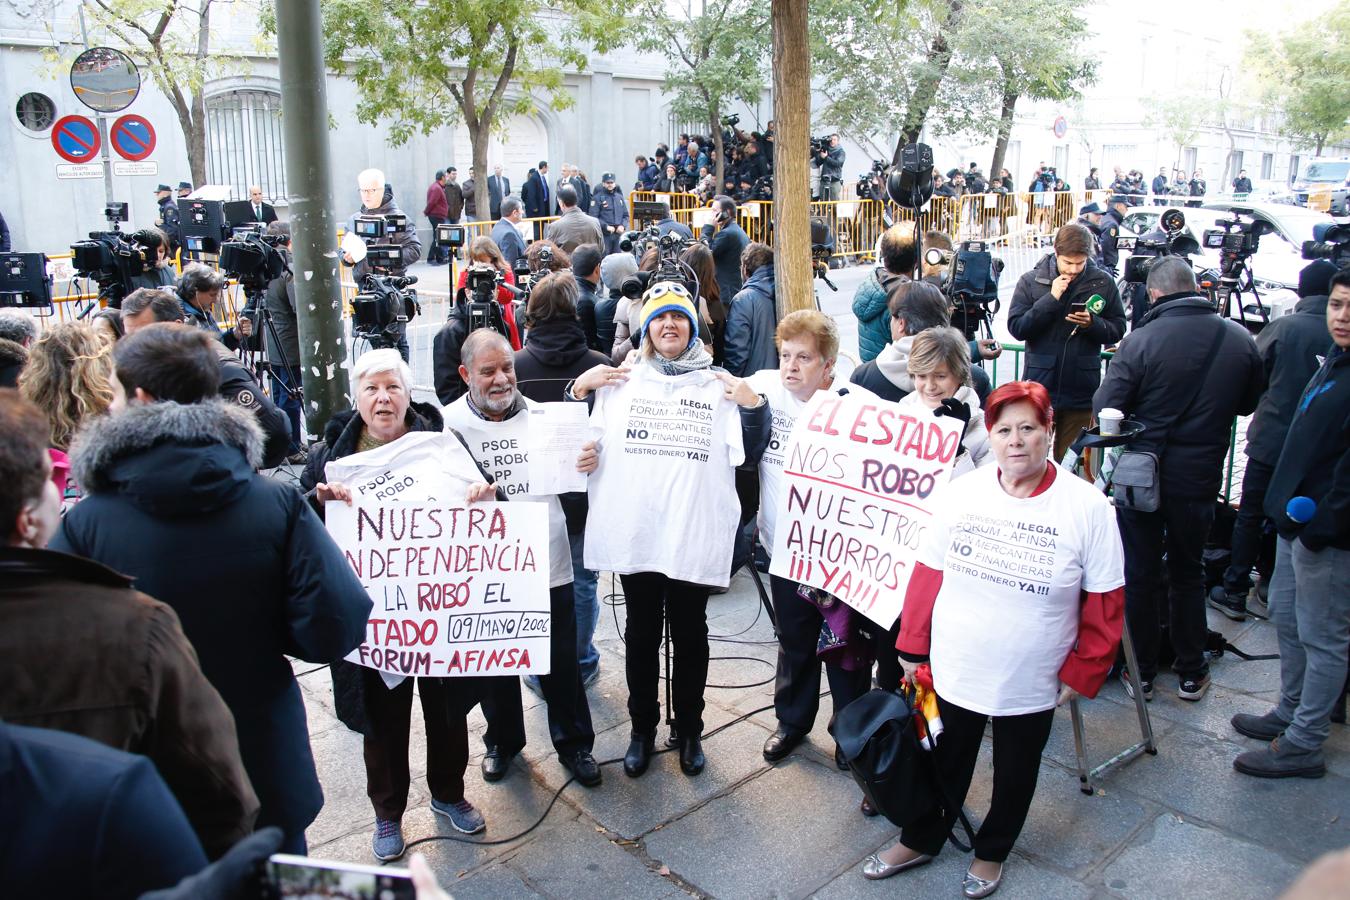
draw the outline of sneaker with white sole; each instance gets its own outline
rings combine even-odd
[[[1190,701],[1198,701],[1204,696],[1210,685],[1210,679],[1209,674],[1198,676],[1184,676],[1180,678],[1178,689],[1178,696],[1182,699]]]
[[[485,830],[485,820],[481,812],[465,799],[450,803],[440,801],[433,799],[430,804],[433,812],[448,818],[451,824],[456,830],[466,834],[474,834]]]
[[[381,861],[386,862],[399,859],[405,853],[406,845],[399,820],[387,820],[376,818],[376,828],[372,843],[372,850],[375,857]]]
[[[1145,701],[1151,702],[1154,696],[1154,685],[1152,680],[1141,679],[1140,683],[1143,695]],[[1132,699],[1134,698],[1134,691],[1133,686],[1130,680],[1128,670],[1122,670],[1120,680],[1128,696]]]

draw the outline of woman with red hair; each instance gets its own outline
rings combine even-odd
[[[974,840],[974,857],[962,885],[965,897],[987,897],[1000,887],[1004,864],[1024,824],[1035,790],[1042,751],[1048,739],[1055,707],[1077,694],[1093,697],[1106,679],[1120,641],[1123,617],[1123,551],[1112,508],[1104,496],[1048,459],[1054,431],[1053,411],[1046,388],[1035,382],[1011,382],[992,392],[985,405],[991,448],[996,462],[952,480],[930,504],[934,512],[906,594],[897,646],[905,660],[929,663],[943,727],[933,753],[947,796],[958,805],[966,799],[987,721],[993,719],[993,802]],[[904,828],[898,843],[868,858],[862,873],[877,880],[928,863],[942,848],[956,816],[934,810]]]

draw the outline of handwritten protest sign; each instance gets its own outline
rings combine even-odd
[[[463,503],[467,485],[482,478],[471,458],[454,437],[440,433],[414,433],[385,446],[328,463],[326,478],[345,482],[352,490],[354,505],[330,501],[325,510],[327,528],[374,601],[364,642],[346,658],[352,662],[398,676],[446,676],[548,673],[550,662],[548,510],[539,503]]]
[[[905,414],[898,406],[863,390],[851,390],[846,396],[819,391],[797,418],[788,445],[772,555],[771,573],[833,594],[880,625],[890,628],[900,611],[916,554],[931,514],[927,502],[935,487],[947,481],[959,446],[961,424],[952,418]]]

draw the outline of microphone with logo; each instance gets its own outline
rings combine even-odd
[[[1080,304],[1072,304],[1071,311],[1085,311],[1093,315],[1100,315],[1103,311],[1105,307],[1105,299],[1099,294],[1093,293],[1087,300],[1083,302],[1081,310],[1073,309]],[[1075,326],[1070,336],[1076,335],[1080,331],[1080,326]]]

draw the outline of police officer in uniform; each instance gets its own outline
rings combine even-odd
[[[614,172],[605,172],[602,177],[602,185],[592,193],[591,215],[598,219],[601,225],[605,242],[604,250],[607,255],[619,251],[619,242],[628,225],[629,217],[626,200],[621,190],[617,187]]]
[[[169,185],[161,184],[156,187],[156,193],[159,211],[155,224],[169,239],[168,255],[171,259],[180,247],[181,239],[180,213],[174,197],[173,189]]]
[[[1100,247],[1102,266],[1114,275],[1116,274],[1119,258],[1118,242],[1121,223],[1129,204],[1126,196],[1116,195],[1111,197],[1108,203],[1108,211],[1101,217],[1097,235]]]

